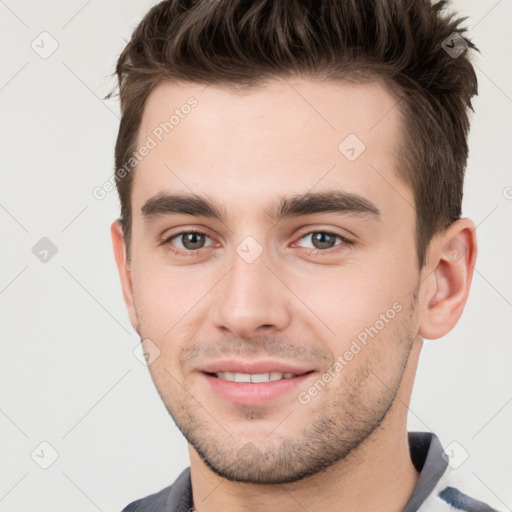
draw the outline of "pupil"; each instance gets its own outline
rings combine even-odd
[[[313,239],[315,246],[317,246],[317,241],[320,245],[321,246],[316,248],[329,248],[333,247],[332,242],[334,242],[334,237],[331,235],[327,233],[318,232],[314,234]],[[327,242],[324,242],[326,238],[331,240]]]
[[[202,241],[203,243],[203,238],[202,238],[204,235],[196,233],[189,233],[185,235],[184,242],[184,246],[189,249],[195,249],[200,248]],[[199,247],[195,246],[199,244]]]

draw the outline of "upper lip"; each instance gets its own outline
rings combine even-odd
[[[218,361],[204,366],[199,370],[208,373],[228,372],[250,374],[260,374],[274,372],[287,373],[291,373],[299,375],[312,371],[312,368],[306,368],[283,362],[267,360],[266,361],[250,362],[244,361],[227,360],[223,361]]]

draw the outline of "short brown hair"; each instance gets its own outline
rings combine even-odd
[[[468,153],[469,109],[473,110],[471,99],[477,92],[477,78],[465,48],[477,49],[473,43],[460,35],[467,30],[460,25],[468,18],[456,18],[453,13],[446,13],[444,0],[433,4],[427,0],[165,0],[152,7],[135,29],[116,66],[122,116],[115,151],[115,169],[124,167],[134,152],[146,99],[157,84],[166,81],[184,81],[205,84],[214,83],[228,87],[256,87],[271,79],[295,75],[362,82],[372,79],[380,80],[394,97],[402,119],[402,135],[396,150],[399,176],[412,188],[416,209],[416,242],[419,267],[423,267],[427,247],[433,235],[460,218],[464,176]],[[132,211],[130,199],[134,173],[125,171],[125,177],[116,180],[121,206],[121,222],[129,259]],[[450,52],[450,48],[461,49],[460,55]]]

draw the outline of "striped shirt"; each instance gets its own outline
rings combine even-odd
[[[454,468],[448,453],[444,451],[437,436],[433,433],[423,432],[408,432],[411,459],[419,474],[418,481],[412,494],[402,512],[499,512],[497,509],[473,497],[459,470]],[[193,512],[190,467],[187,467],[178,477],[174,483],[157,493],[133,502],[124,508],[122,512]]]

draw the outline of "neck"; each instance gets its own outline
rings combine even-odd
[[[417,360],[422,342],[417,340],[410,355],[409,364],[394,402],[380,426],[346,457],[321,472],[292,483],[273,485],[232,482],[218,476],[205,464],[193,447],[189,445],[193,506],[197,512],[238,512],[242,511],[261,512],[266,511],[295,512],[299,510],[320,510],[324,512],[345,511],[384,512],[402,510],[413,492],[418,479],[418,474],[411,460],[406,424],[407,412]]]

